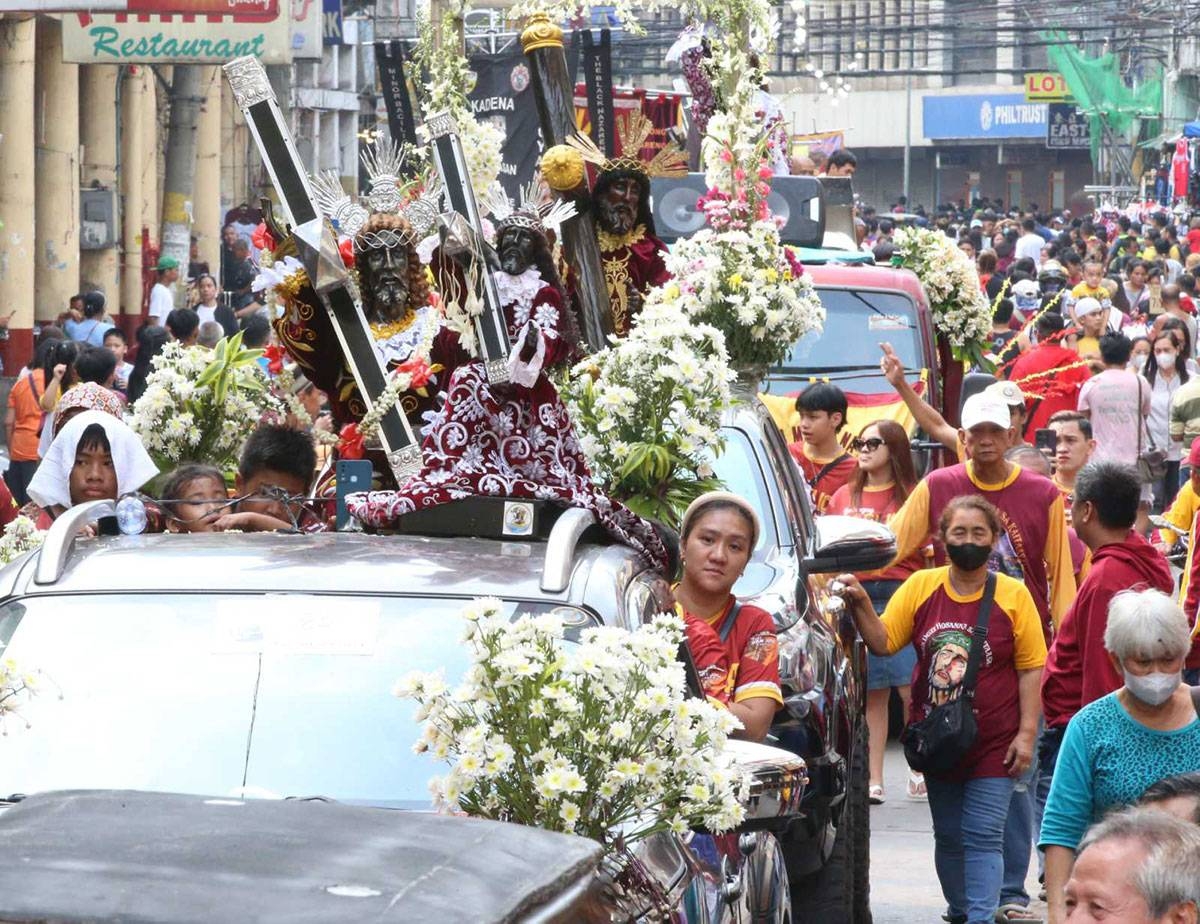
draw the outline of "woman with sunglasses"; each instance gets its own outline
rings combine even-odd
[[[868,424],[850,446],[857,455],[857,467],[846,484],[835,493],[826,512],[864,518],[884,522],[900,508],[917,483],[909,440],[903,427],[890,419]],[[869,740],[869,797],[873,805],[884,802],[883,761],[888,729],[890,691],[893,687],[897,689],[907,714],[910,702],[910,683],[916,660],[915,649],[910,645],[890,657],[868,654],[867,717]],[[909,558],[882,570],[857,575],[870,597],[876,613],[881,614],[895,591],[910,574],[927,566],[925,552],[918,552]],[[907,786],[908,797],[916,799],[925,798],[925,783],[921,774],[910,771]]]

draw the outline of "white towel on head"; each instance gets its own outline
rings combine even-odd
[[[117,479],[118,496],[135,491],[156,475],[158,470],[139,438],[123,421],[105,412],[89,410],[72,417],[58,433],[30,482],[27,490],[31,499],[44,509],[54,506],[70,507],[70,475],[75,462],[78,445],[86,429],[92,425],[99,425],[105,432],[110,448]]]

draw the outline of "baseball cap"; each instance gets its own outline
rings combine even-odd
[[[1011,416],[1008,404],[995,394],[988,394],[986,390],[968,398],[964,404],[961,415],[961,425],[964,430],[969,430],[984,424],[991,424],[1006,429],[1011,426]]]
[[[1030,279],[1022,279],[1013,285],[1012,289],[1014,296],[1040,298],[1040,285],[1036,280]]]
[[[179,262],[176,258],[169,256],[160,256],[155,269],[160,272],[179,268]]]
[[[1025,398],[1020,388],[1015,382],[1004,380],[985,387],[983,394],[998,398],[1009,406],[1024,406]]]
[[[1101,303],[1097,299],[1090,297],[1081,297],[1076,302],[1074,308],[1076,318],[1086,316],[1103,310]]]
[[[970,228],[981,228],[983,224],[981,219],[975,218],[970,223]]]
[[[1192,444],[1186,462],[1190,466],[1194,468],[1200,467],[1200,437],[1197,437]]]

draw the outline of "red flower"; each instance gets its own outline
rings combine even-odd
[[[419,389],[427,385],[434,371],[422,357],[416,356],[396,366],[396,372],[411,376],[410,389]]]
[[[344,265],[348,268],[353,268],[355,264],[355,257],[352,239],[347,238],[339,243],[339,249]]]
[[[357,460],[365,457],[365,440],[357,424],[352,422],[343,426],[339,432],[338,454],[341,459],[350,460]]]
[[[283,347],[273,344],[264,348],[263,355],[268,361],[267,370],[272,375],[277,375],[283,370],[286,357],[286,352]]]
[[[252,235],[252,242],[257,249],[261,250],[274,251],[276,243],[265,223],[259,223]]]

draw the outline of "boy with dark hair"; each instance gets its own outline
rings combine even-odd
[[[103,347],[112,352],[116,360],[116,367],[114,377],[114,387],[123,393],[127,390],[129,376],[133,369],[133,365],[124,361],[128,347],[127,338],[121,329],[114,327],[105,332]]]
[[[172,338],[186,347],[195,345],[197,339],[200,322],[198,313],[190,308],[177,308],[170,311],[166,318],[165,325],[170,333]]]
[[[837,436],[846,423],[848,403],[844,392],[835,385],[817,382],[807,387],[797,399],[796,406],[800,416],[800,441],[791,444],[788,449],[799,465],[810,488],[816,513],[824,513],[834,493],[847,482],[857,465],[856,460],[843,447]]]
[[[81,351],[74,364],[76,376],[79,382],[91,382],[107,388],[112,388],[115,377],[117,362],[115,355],[110,351],[102,347],[88,346]]]
[[[213,525],[214,530],[239,529],[249,531],[264,531],[299,528],[305,531],[320,531],[325,525],[299,503],[286,502],[284,498],[306,497],[317,461],[311,435],[285,426],[264,424],[258,427],[247,440],[243,448],[236,477],[236,494],[242,499],[237,506],[237,512],[222,516]]]

